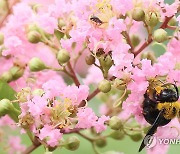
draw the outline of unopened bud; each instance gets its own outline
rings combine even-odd
[[[168,23],[169,26],[176,26],[177,21],[175,17],[171,18],[171,19]]]
[[[58,52],[57,57],[57,59],[59,63],[59,64],[63,64],[68,62],[70,59],[70,55],[68,51],[64,49],[62,49]]]
[[[113,64],[113,61],[110,55],[106,55],[108,56],[103,57],[105,56],[100,57],[99,61],[104,70],[106,70],[106,71],[110,69]]]
[[[141,133],[136,133],[131,135],[130,134],[130,138],[134,141],[137,142],[141,140],[142,140],[143,137]]]
[[[136,35],[132,35],[131,37],[131,41],[133,46],[134,47],[138,46],[140,42],[140,38]]]
[[[118,130],[122,128],[123,126],[120,119],[118,118],[120,117],[115,116],[111,117],[111,119],[109,120],[109,124],[110,128],[114,130]]]
[[[106,93],[110,91],[111,89],[111,85],[110,81],[109,81],[105,79],[101,81],[98,85],[98,89],[102,92]]]
[[[59,19],[58,22],[58,27],[62,28],[62,27],[66,26],[66,24],[64,20],[63,19]]]
[[[95,63],[95,57],[92,55],[88,55],[90,56],[86,56],[85,60],[87,65],[91,65]]]
[[[107,151],[103,153],[101,154],[124,154],[122,152],[112,151]]]
[[[125,135],[123,131],[120,130],[116,130],[112,132],[109,137],[110,137],[116,140],[122,140],[123,139]]]
[[[0,102],[0,117],[5,115],[14,110],[14,107],[10,101],[11,100],[6,99],[2,99]]]
[[[132,13],[132,18],[137,21],[143,21],[145,16],[145,11],[144,13],[143,9],[139,8],[135,8]]]
[[[15,80],[16,80],[23,76],[24,72],[24,69],[17,66],[14,66],[9,70],[12,75],[12,79]]]
[[[35,44],[40,42],[41,40],[41,34],[37,31],[33,30],[35,31],[32,31],[28,32],[27,37],[29,42],[34,43]]]
[[[105,138],[100,138],[95,141],[96,146],[97,146],[101,148],[107,145],[107,142]]]
[[[31,71],[33,72],[37,72],[43,70],[47,68],[43,61],[40,59],[36,57],[32,58],[29,62],[29,64],[28,64]]]
[[[0,44],[1,46],[4,42],[4,37],[3,33],[0,33]]]
[[[154,41],[159,42],[157,43],[161,43],[167,40],[168,36],[167,37],[167,32],[163,29],[156,29],[158,30],[154,31],[153,37]]]
[[[13,78],[11,73],[9,72],[11,71],[6,71],[8,72],[4,72],[0,77],[0,80],[7,82],[8,82],[12,81],[12,77]]]
[[[66,142],[67,143],[65,147],[65,148],[69,150],[74,151],[78,149],[80,144],[80,140],[75,136],[72,136],[68,138]]]
[[[159,22],[159,18],[157,14],[158,13],[153,12],[149,12],[149,14],[146,14],[145,18],[147,25],[152,26],[150,27],[155,27],[158,23]]]

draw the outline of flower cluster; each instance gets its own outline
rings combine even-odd
[[[91,142],[96,153],[99,153],[95,146],[102,147],[106,145],[106,139],[110,137],[121,141],[125,135],[129,136],[133,141],[140,141],[143,137],[148,124],[143,115],[143,108],[144,94],[148,92],[150,93],[160,85],[163,86],[170,83],[180,87],[180,33],[179,35],[180,16],[178,16],[180,3],[179,0],[174,0],[170,5],[163,0],[52,0],[20,0],[2,0],[0,3],[0,10],[3,10],[0,20],[0,125],[20,129],[22,133],[26,133],[32,141],[35,150],[40,144],[44,146],[47,152],[52,151],[59,147],[64,147],[69,150],[76,150],[79,146],[79,140],[75,135],[65,140],[64,135],[73,133],[80,135]],[[10,153],[14,150],[26,154],[31,152],[32,147],[26,148],[20,144],[20,138],[14,137],[9,137]],[[179,128],[177,119],[173,119],[171,122],[162,128],[157,129],[156,136],[165,137],[167,131],[171,132],[172,127]],[[167,152],[168,146],[162,148],[158,145],[152,149],[148,149],[148,153],[163,153]],[[3,94],[3,86],[12,92],[12,94]],[[107,136],[106,131],[107,126],[112,130]],[[166,137],[174,137],[172,132]],[[109,151],[110,154],[121,152]],[[16,144],[12,142],[16,139]],[[5,133],[6,129],[1,131]]]

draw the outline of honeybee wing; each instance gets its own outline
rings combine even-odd
[[[164,110],[161,110],[158,115],[156,119],[152,125],[152,126],[148,131],[142,142],[138,151],[139,152],[146,146],[145,141],[145,140],[148,136],[152,136],[156,131],[158,126],[159,126],[159,123],[161,120]]]

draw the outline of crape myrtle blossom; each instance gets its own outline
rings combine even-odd
[[[6,152],[12,153],[15,151],[24,154],[30,153],[41,145],[45,147],[47,153],[52,151],[59,147],[63,147],[69,150],[76,150],[79,146],[80,141],[75,135],[79,135],[92,143],[93,149],[96,153],[100,152],[95,147],[105,147],[107,138],[111,138],[122,141],[124,136],[128,136],[134,141],[139,141],[143,139],[144,131],[149,125],[143,115],[143,108],[144,94],[147,92],[155,92],[160,87],[166,83],[171,83],[180,86],[180,62],[179,11],[179,0],[175,0],[169,4],[162,0],[50,0],[23,0],[19,1],[13,0],[7,0],[8,3],[3,3],[3,10],[0,4],[0,10],[7,12],[0,22],[0,117],[0,126],[10,127],[14,129],[18,128],[23,133],[27,134],[32,141],[32,146],[26,148],[20,144],[20,138],[10,138],[8,143],[11,147]],[[175,130],[179,131],[179,121],[175,118],[168,124],[162,127],[158,127],[157,131],[155,135],[160,138],[175,138],[177,134]],[[167,153],[169,145],[159,145],[147,150],[147,153]],[[165,53],[151,47],[155,45],[164,47]],[[4,88],[8,88],[9,84],[13,94],[4,94]],[[103,154],[110,153],[120,153],[122,152],[108,151]],[[5,135],[1,139],[6,140]],[[110,131],[106,133],[108,127]],[[3,128],[3,133],[7,132]],[[70,137],[66,138],[67,133]],[[100,108],[98,112],[98,105]]]
[[[19,117],[20,119],[19,125],[25,128],[29,127],[36,135],[41,140],[45,140],[48,145],[52,147],[57,146],[62,138],[63,133],[60,132],[61,129],[73,129],[73,127],[86,129],[88,128],[95,127],[97,133],[101,132],[107,128],[104,125],[105,121],[109,120],[109,118],[103,115],[102,117],[98,118],[92,109],[87,107],[83,108],[77,108],[80,103],[84,100],[86,100],[89,92],[88,86],[82,85],[78,87],[74,86],[75,85],[70,86],[66,86],[66,85],[62,83],[56,82],[56,80],[49,80],[41,86],[43,91],[41,96],[36,95],[34,96],[30,96],[28,101],[21,104],[22,113]],[[75,121],[78,121],[76,126]],[[75,115],[72,117],[73,113]],[[77,118],[76,116],[77,113]]]

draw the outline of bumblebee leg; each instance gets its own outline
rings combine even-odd
[[[142,142],[138,151],[139,152],[147,145],[143,142],[145,142],[145,139],[148,138],[146,137],[150,135],[151,136],[156,132],[158,125],[159,127],[159,123],[161,120],[161,118],[163,115],[164,110],[161,110],[158,115],[155,121],[152,126],[147,133]]]

